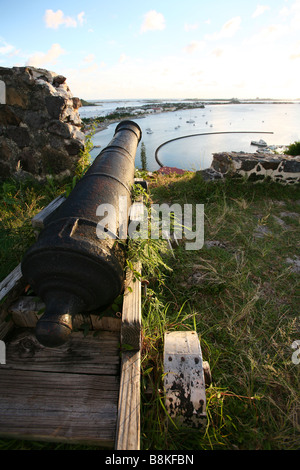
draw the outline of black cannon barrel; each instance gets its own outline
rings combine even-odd
[[[106,308],[122,292],[124,281],[124,271],[125,257],[124,246],[116,241],[120,236],[120,197],[130,208],[131,200],[131,187],[134,181],[135,155],[142,133],[138,125],[131,121],[121,121],[116,128],[114,136],[108,146],[102,150],[84,176],[77,184],[67,199],[54,214],[50,216],[36,243],[26,252],[21,264],[23,275],[38,296],[45,302],[46,308],[45,312],[36,325],[36,337],[45,346],[54,347],[65,343],[72,331],[72,318],[77,313]],[[102,226],[97,209],[108,205],[115,209],[116,221],[115,230]],[[105,236],[99,237],[99,229]]]

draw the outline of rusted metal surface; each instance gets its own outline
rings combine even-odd
[[[112,141],[98,156],[83,178],[78,183],[70,195],[54,214],[50,216],[36,243],[28,250],[22,261],[22,272],[24,277],[32,287],[37,296],[41,298],[46,305],[46,311],[37,324],[36,333],[38,340],[46,346],[58,346],[67,340],[72,331],[72,318],[77,313],[99,309],[105,309],[121,292],[123,287],[125,255],[123,245],[117,242],[120,232],[119,219],[119,202],[122,197],[129,208],[131,203],[131,187],[134,180],[135,158],[137,146],[141,138],[141,131],[138,125],[131,121],[122,121],[117,127]],[[115,233],[108,233],[105,227],[99,226],[99,217],[96,210],[100,206],[109,205],[115,208],[117,225]],[[99,230],[108,235],[105,239],[99,238]]]
[[[185,426],[190,427],[199,428],[206,425],[206,398],[204,373],[201,348],[197,333],[193,331],[176,331],[165,333],[164,358],[164,376],[165,398],[166,408],[171,419]]]

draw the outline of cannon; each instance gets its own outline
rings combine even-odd
[[[120,226],[119,221],[120,199],[127,202],[129,208],[131,204],[131,187],[134,181],[135,157],[137,147],[142,135],[140,127],[134,122],[125,120],[120,122],[116,128],[114,136],[106,148],[101,151],[83,177],[77,184],[63,204],[46,221],[45,227],[40,234],[36,243],[25,253],[21,265],[23,277],[30,284],[34,291],[45,303],[45,312],[36,324],[36,337],[41,344],[48,347],[56,347],[65,343],[72,332],[72,318],[78,313],[86,313],[97,309],[104,310],[122,291],[124,286],[125,246],[117,241],[120,237]],[[104,207],[108,205],[114,207],[116,212],[116,230],[114,234],[106,226],[102,226],[97,213],[98,207]],[[99,238],[99,231],[106,235]]]

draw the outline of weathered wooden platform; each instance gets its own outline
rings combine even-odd
[[[96,339],[89,335],[85,339],[81,333],[74,333],[67,347],[51,350],[41,347],[36,341],[32,331],[26,330],[19,333],[16,329],[16,333],[7,345],[6,365],[0,368],[0,435],[4,437],[88,444],[96,444],[106,447],[114,447],[118,406],[119,384],[119,352],[118,335],[110,332],[102,332]]]
[[[140,437],[140,360],[139,339],[140,281],[131,282],[123,301],[122,316],[100,318],[95,315],[80,316],[75,322],[79,328],[84,320],[84,328],[72,334],[70,340],[66,344],[56,348],[48,348],[41,345],[35,338],[34,327],[38,317],[37,308],[43,307],[41,303],[33,298],[22,296],[8,307],[8,312],[12,317],[9,333],[4,338],[6,349],[6,364],[0,364],[0,436],[8,438],[39,440],[97,445],[103,448],[127,449],[138,450]],[[31,305],[31,309],[26,310],[26,305]],[[84,331],[88,324],[88,332]]]
[[[140,368],[141,282],[132,278],[131,271],[127,275],[121,311],[109,316],[87,315],[80,315],[75,318],[75,326],[78,330],[71,335],[71,340],[58,348],[48,348],[41,345],[35,338],[34,327],[44,306],[41,301],[33,296],[26,295],[26,288],[19,265],[9,276],[0,283],[0,340],[4,341],[6,352],[6,364],[0,364],[0,436],[6,438],[26,439],[44,441],[95,445],[101,448],[110,448],[118,450],[140,450]]]

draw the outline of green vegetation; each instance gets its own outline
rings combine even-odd
[[[298,239],[300,207],[296,202],[300,188],[282,186],[270,182],[255,184],[244,182],[204,182],[198,174],[188,174],[182,177],[157,177],[152,181],[150,195],[152,202],[185,203],[203,203],[205,207],[205,239],[207,243],[200,251],[186,251],[182,240],[168,255],[165,251],[161,254],[163,262],[171,269],[161,269],[158,277],[151,256],[145,263],[149,285],[143,301],[142,398],[142,445],[144,449],[192,450],[211,449],[283,450],[299,448],[299,365],[293,364],[291,344],[299,337],[299,305],[296,293],[300,275],[285,260],[299,255]],[[205,431],[178,429],[166,417],[163,394],[163,335],[166,330],[196,330],[200,337],[204,359],[211,363],[212,383],[207,390],[208,425]],[[257,228],[261,226],[270,230],[263,235]],[[279,223],[279,219],[286,221],[286,226]]]
[[[83,99],[80,99],[82,106],[94,106],[97,104],[90,102],[89,102]]]
[[[171,251],[163,240],[129,240],[128,264],[137,258],[143,262],[143,278],[150,282],[142,300],[142,361],[141,365],[142,395],[141,421],[142,425],[142,450],[210,450],[227,449],[262,450],[299,450],[300,440],[299,365],[292,363],[292,343],[299,338],[299,304],[297,294],[299,274],[286,259],[299,258],[299,187],[266,182],[256,184],[238,180],[205,182],[198,173],[188,173],[182,176],[170,176],[154,175],[150,180],[150,193],[143,196],[148,205],[152,203],[205,204],[205,244],[201,250],[187,252],[183,239]],[[212,383],[207,389],[207,404],[208,424],[204,431],[177,428],[167,417],[164,405],[163,380],[163,332],[173,330],[196,330],[200,338],[204,360],[209,362],[212,374]],[[51,178],[45,186],[9,180],[2,183],[0,189],[1,280],[20,262],[25,250],[34,240],[30,219],[57,195],[69,191],[83,173],[88,163],[85,156],[76,178],[57,183]],[[0,444],[1,449],[74,448],[67,445],[32,443],[2,440]]]
[[[141,160],[142,170],[146,171],[147,169],[147,165],[146,148],[144,142],[142,142],[141,145]]]
[[[77,165],[74,176],[58,182],[53,177],[49,176],[45,184],[41,184],[32,180],[26,180],[8,179],[0,183],[0,280],[7,276],[16,266],[21,260],[24,253],[35,240],[35,237],[31,223],[31,219],[55,198],[62,194],[68,195],[71,191],[77,182],[84,174],[90,163],[91,136],[86,137],[86,148],[82,153]]]
[[[286,154],[294,156],[299,156],[300,154],[300,142],[298,141],[299,142],[294,142],[294,143],[289,145],[285,151]]]

